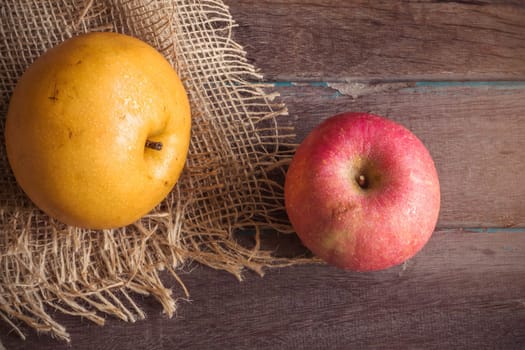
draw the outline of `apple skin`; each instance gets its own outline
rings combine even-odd
[[[371,271],[385,269],[399,264],[414,256],[429,240],[434,230],[438,217],[440,205],[440,189],[437,171],[430,154],[421,141],[408,129],[388,119],[368,113],[345,113],[328,118],[310,133],[299,146],[286,174],[285,187],[285,208],[292,225],[304,245],[320,258],[330,264],[343,269],[357,271]]]

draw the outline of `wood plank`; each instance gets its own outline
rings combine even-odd
[[[426,84],[422,86],[401,83],[373,85],[333,84],[329,87],[304,84],[276,87],[288,107],[291,117],[288,122],[296,127],[297,141],[301,142],[305,135],[325,118],[346,111],[367,111],[388,117],[404,125],[420,137],[434,158],[440,178],[442,197],[442,206],[438,225],[442,227],[483,226],[508,227],[525,226],[525,103],[525,84],[514,85],[496,84],[464,86]]]
[[[240,25],[234,32],[234,38],[246,48],[249,58],[264,73],[268,80],[307,80],[340,81],[345,79],[408,80],[462,80],[525,79],[525,8],[522,1],[409,1],[321,0],[298,1],[278,0],[227,0],[232,16]]]
[[[458,230],[436,232],[424,250],[405,265],[380,272],[366,273],[350,273],[323,265],[306,265],[289,268],[269,270],[263,279],[248,272],[245,282],[238,282],[229,274],[200,267],[182,277],[191,293],[192,303],[181,302],[176,318],[170,320],[161,314],[159,305],[148,298],[139,300],[148,314],[147,321],[128,324],[110,318],[104,328],[74,318],[59,316],[73,336],[73,349],[165,349],[184,348],[207,349],[280,349],[303,348],[313,349],[384,348],[395,349],[418,348],[433,349],[454,348],[487,349],[491,348],[518,349],[525,347],[525,309],[523,267],[525,263],[525,232],[471,233]],[[68,345],[31,333],[26,343],[18,340],[15,335],[8,335],[6,325],[0,326],[0,338],[8,350],[27,348],[52,349],[70,349]],[[176,286],[175,281],[168,280],[169,284]]]

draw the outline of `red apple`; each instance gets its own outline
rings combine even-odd
[[[440,186],[434,163],[427,149],[415,135],[403,126],[385,118],[367,113],[345,113],[328,118],[310,133],[298,148],[287,172],[285,184],[285,207],[291,223],[304,245],[316,255],[328,263],[347,270],[368,271],[385,269],[401,263],[415,255],[426,244],[435,228],[440,208]]]

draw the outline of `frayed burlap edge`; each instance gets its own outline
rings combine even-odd
[[[254,83],[262,78],[245,58],[245,52],[232,38],[233,21],[226,6],[219,0],[93,0],[29,1],[9,0],[0,7],[5,20],[0,29],[2,115],[6,114],[8,100],[18,78],[29,64],[45,50],[78,33],[106,30],[126,33],[142,39],[159,49],[178,71],[189,93],[193,121],[191,147],[185,170],[175,189],[152,213],[133,225],[115,230],[93,231],[64,226],[48,217],[32,205],[17,186],[8,166],[3,139],[0,148],[0,316],[24,339],[20,321],[40,332],[46,332],[59,339],[70,341],[70,334],[49,312],[53,310],[85,318],[99,325],[104,325],[104,313],[129,322],[144,319],[145,315],[133,297],[134,294],[150,295],[157,299],[168,316],[175,314],[177,298],[188,298],[189,292],[176,272],[189,262],[195,261],[216,269],[226,270],[241,279],[243,269],[248,268],[262,275],[264,267],[288,265],[302,261],[274,257],[271,252],[261,249],[261,229],[290,233],[289,223],[283,218],[283,185],[271,179],[281,178],[294,150],[292,130],[280,122],[287,113],[284,105],[272,102],[276,95],[268,92],[263,84]],[[233,234],[240,229],[254,231],[253,247],[240,246]],[[176,295],[161,282],[160,273],[166,269],[180,284]],[[0,131],[3,136],[5,119],[1,118]]]

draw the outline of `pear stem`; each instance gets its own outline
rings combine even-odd
[[[153,150],[161,151],[163,146],[162,142],[158,142],[154,141],[146,140],[145,147],[153,149]]]

